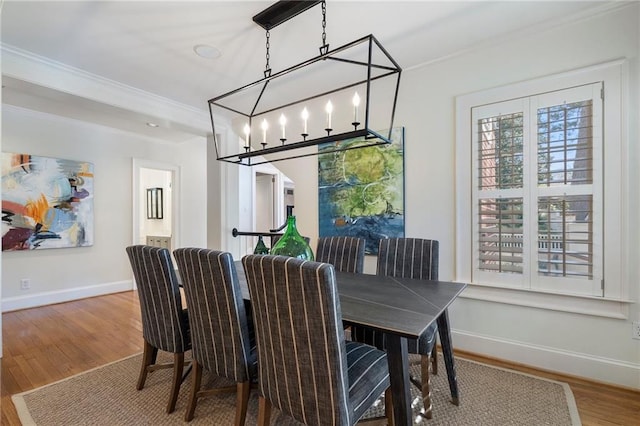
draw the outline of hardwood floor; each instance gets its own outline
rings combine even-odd
[[[0,419],[1,425],[20,425],[15,409],[11,401],[10,395],[42,386],[142,351],[142,329],[137,294],[131,291],[3,314],[3,355],[1,369],[1,401],[2,413]]]
[[[137,296],[135,292],[121,293],[3,314],[3,340],[4,354],[1,367],[1,412],[0,425],[20,425],[15,409],[11,401],[11,395],[35,388],[142,351],[141,322]],[[640,392],[596,383],[578,378],[565,376],[538,370],[525,366],[479,356],[459,350],[456,354],[490,364],[569,383],[575,397],[583,426],[607,426],[612,425],[635,426],[640,425]]]

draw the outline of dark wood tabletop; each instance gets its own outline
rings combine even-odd
[[[408,425],[412,424],[409,385],[407,338],[417,338],[435,321],[437,321],[444,352],[450,386],[456,401],[458,397],[447,313],[447,308],[465,288],[466,284],[454,282],[434,281],[340,272],[336,271],[336,277],[343,319],[349,323],[367,326],[387,333],[387,348],[394,405],[394,417],[397,425]],[[237,271],[244,298],[250,299],[242,262],[236,261]]]
[[[343,320],[353,323],[364,325],[389,333],[397,334],[409,338],[416,338],[421,335],[432,322],[436,320],[464,289],[466,284],[438,281],[429,281],[373,275],[336,272],[336,276],[340,298]]]

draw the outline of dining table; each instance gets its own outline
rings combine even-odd
[[[394,407],[394,420],[396,425],[411,425],[413,420],[412,416],[409,369],[409,362],[407,346],[408,339],[417,339],[435,321],[437,325],[450,389],[454,403],[458,404],[459,398],[447,308],[467,286],[467,284],[455,282],[414,279],[388,276],[350,273],[336,271],[336,279],[343,322],[368,327],[386,334],[386,348],[390,377],[390,384]],[[250,299],[248,288],[241,261],[236,261],[236,269],[244,299]]]

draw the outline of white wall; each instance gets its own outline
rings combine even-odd
[[[124,248],[132,243],[132,158],[145,159],[175,165],[181,169],[181,201],[178,223],[182,246],[206,246],[206,185],[198,184],[206,174],[206,138],[196,138],[180,144],[165,143],[104,127],[4,105],[2,111],[2,150],[9,152],[24,152],[45,156],[88,161],[94,163],[95,179],[94,218],[95,228],[94,245],[90,247],[21,252],[4,252],[2,256],[2,303],[3,311],[123,290],[132,288],[132,273]],[[30,291],[20,291],[19,278],[31,278]]]
[[[226,180],[225,177],[228,167],[225,163],[216,160],[216,155],[213,135],[207,139],[207,173],[206,177],[207,187],[207,203],[206,207],[207,213],[207,247],[217,249],[226,246],[227,236],[223,224],[226,222],[227,212],[223,207],[229,204],[223,198],[226,194],[222,192],[223,184]]]
[[[624,274],[631,286],[629,298],[636,303],[631,305],[629,319],[620,320],[459,298],[449,310],[455,347],[553,370],[640,389],[640,341],[631,339],[631,320],[640,320],[640,274],[638,265],[640,233],[638,225],[640,157],[638,139],[639,56],[640,42],[638,30],[640,19],[639,4],[635,3],[604,15],[546,30],[538,34],[526,33],[503,40],[500,44],[464,53],[442,61],[403,72],[395,126],[405,126],[405,143],[406,235],[440,240],[440,279],[455,279],[455,96],[588,66],[623,57],[628,59],[630,74],[625,105],[630,121],[627,129],[629,148],[628,162],[620,166],[628,169],[625,215],[628,219],[627,269]],[[296,183],[296,221],[302,234],[318,238],[317,174],[317,157],[282,162],[277,165]],[[367,258],[366,272],[375,272],[375,258]]]

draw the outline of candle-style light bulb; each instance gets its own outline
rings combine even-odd
[[[331,129],[331,117],[333,109],[333,105],[332,105],[331,101],[328,101],[326,105],[325,110],[327,114],[327,122],[326,129]]]
[[[306,107],[302,110],[301,116],[303,120],[303,134],[308,134],[307,128],[307,124],[309,116],[309,113]]]
[[[281,114],[280,119],[279,117],[279,122],[281,126],[282,134],[282,139],[286,139],[285,132],[285,126],[287,121],[285,116],[283,115],[285,114]]]
[[[249,145],[250,126],[247,124],[246,123],[243,129],[245,136],[245,147],[248,147]]]
[[[360,104],[360,98],[357,92],[355,92],[355,93],[352,100],[354,108],[354,122],[357,122],[358,120],[358,108]]]
[[[265,119],[263,119],[261,126],[261,127],[263,131],[263,143],[266,143],[266,134],[269,126],[267,120]]]

